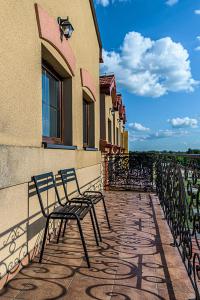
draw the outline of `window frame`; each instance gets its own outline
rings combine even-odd
[[[83,140],[83,147],[84,149],[89,148],[93,149],[95,146],[95,132],[94,128],[95,124],[95,109],[94,105],[95,105],[93,101],[89,101],[83,94],[82,105],[82,113],[83,121],[84,121],[84,103],[85,103],[86,107],[86,119],[87,123],[86,128],[85,130],[84,127],[84,122],[83,123],[82,122],[83,128],[82,127]],[[84,141],[84,132],[86,130],[86,140],[88,141]]]
[[[120,128],[116,127],[116,143],[119,147],[119,129]]]
[[[85,126],[84,122],[83,123],[83,146],[84,148],[89,147],[89,103],[84,97],[83,100],[83,121],[84,121],[84,102],[86,106],[86,123],[87,123],[85,131],[86,131],[86,140],[87,140],[85,143],[84,138],[84,124]]]
[[[57,74],[57,73],[49,64],[44,61],[42,63],[42,72],[43,70],[43,69],[59,82],[59,101],[60,119],[60,137],[51,137],[43,136],[43,132],[42,135],[42,141],[43,143],[56,144],[64,144],[63,132],[64,130],[63,125],[64,127],[63,120],[63,81],[62,77]],[[43,111],[42,113],[42,118],[43,116]],[[43,131],[43,128],[42,129]]]
[[[107,122],[108,126],[108,143],[111,144],[112,144],[112,129],[113,131],[112,126],[112,122],[110,118],[109,117]]]

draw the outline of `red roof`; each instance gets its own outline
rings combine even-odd
[[[124,124],[126,121],[126,115],[125,106],[123,105],[122,96],[121,94],[116,94],[116,86],[115,75],[113,74],[111,75],[106,75],[100,76],[100,87],[101,93],[104,93],[112,96],[113,108],[119,112],[120,119],[123,120]]]
[[[121,105],[122,103],[122,95],[121,94],[117,94],[117,101],[118,105]]]
[[[100,89],[101,93],[108,94],[106,95],[111,95],[112,91],[114,90],[116,95],[116,83],[114,74],[110,74],[112,75],[106,75],[100,76]]]
[[[104,87],[111,86],[112,83],[115,78],[114,74],[112,75],[106,75],[100,76],[100,87]]]

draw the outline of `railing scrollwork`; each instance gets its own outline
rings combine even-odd
[[[200,235],[200,216],[199,211],[200,171],[196,162],[188,160],[182,164],[179,160],[174,157],[171,159],[161,156],[157,158],[156,166],[156,190],[167,221],[170,227],[174,240],[174,244],[178,249],[186,268],[188,275],[190,278],[196,294],[196,299],[200,300],[200,285],[199,287],[200,279],[200,245],[199,241]]]
[[[177,247],[179,251],[195,292],[196,300],[200,300],[200,156],[175,154],[141,153],[131,153],[127,154],[119,154],[113,155],[109,154],[105,156],[104,165],[104,185],[107,190],[129,190],[147,192],[152,192],[156,191],[166,219],[171,230],[173,238],[173,242],[172,246]]]

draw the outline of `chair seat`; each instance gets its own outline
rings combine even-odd
[[[85,192],[83,196],[85,196],[83,197],[90,200],[94,203],[92,204],[97,204],[103,197],[103,195],[97,193],[93,193]]]
[[[89,208],[88,205],[81,205],[67,204],[67,205],[63,207],[59,206],[58,208],[53,211],[57,213],[59,212],[63,214],[64,213],[72,213],[76,214],[77,217],[81,220],[83,219],[90,210],[90,206]],[[76,218],[72,216],[69,218],[74,219]]]

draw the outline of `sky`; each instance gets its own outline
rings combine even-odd
[[[127,122],[126,127],[129,132],[129,146],[130,150],[144,151],[159,150],[185,151],[189,148],[200,149],[200,0],[94,0],[103,46],[103,56],[104,62],[101,66],[101,74],[114,73],[117,81],[118,92],[122,93],[127,113]]]

